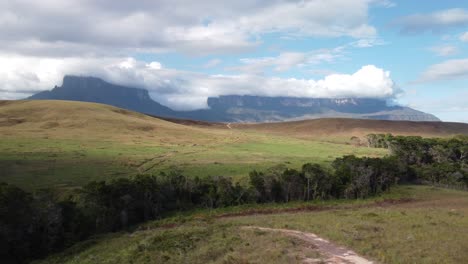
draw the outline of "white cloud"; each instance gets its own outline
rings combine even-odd
[[[349,44],[347,45],[350,46],[360,48],[368,48],[387,44],[386,42],[379,38],[363,38],[365,39],[360,39]]]
[[[431,66],[422,73],[420,77],[416,82],[425,82],[445,80],[455,79],[460,78],[464,78],[468,77],[468,59],[454,59],[452,60],[448,60],[441,63],[437,64]]]
[[[321,49],[308,52],[281,52],[278,56],[240,59],[240,62],[244,65],[228,68],[232,71],[237,71],[250,74],[263,74],[265,70],[270,69],[277,72],[284,72],[296,67],[303,67],[309,65],[313,65],[320,64],[325,62],[330,63],[343,56],[344,48],[346,47],[342,46],[332,49]]]
[[[436,12],[423,14],[416,14],[400,18],[393,22],[394,25],[402,26],[401,31],[408,34],[423,33],[427,31],[431,32],[436,33],[442,32],[448,29],[458,27],[463,27],[468,25],[468,11],[464,9],[458,8],[451,9],[441,10]]]
[[[88,0],[69,0],[65,1],[53,0],[32,1],[24,0],[0,1],[0,34],[2,38],[0,49],[6,52],[46,57],[59,56],[107,55],[127,54],[131,51],[159,52],[172,51],[200,54],[234,52],[242,51],[253,47],[261,43],[261,35],[268,33],[280,33],[285,36],[341,37],[366,38],[375,37],[376,29],[368,23],[368,10],[371,5],[388,6],[390,2],[383,0],[308,0],[264,0],[252,1],[244,0],[232,1],[202,0],[198,1],[184,0],[146,0],[138,1]]]
[[[307,55],[305,53],[297,52],[284,52],[275,57],[246,58],[240,59],[240,60],[243,65],[229,68],[229,69],[234,71],[238,71],[251,74],[262,74],[265,69],[273,67],[274,71],[281,72],[286,71],[293,67],[306,63],[307,59]]]
[[[456,54],[460,51],[459,50],[457,47],[450,45],[444,45],[440,46],[435,46],[428,49],[439,56],[451,56]]]
[[[459,39],[463,42],[468,42],[468,32],[463,33],[462,35],[460,35]]]
[[[0,79],[2,79],[3,87],[0,91],[0,98],[7,99],[16,99],[40,90],[47,90],[61,84],[61,79],[65,74],[88,75],[99,77],[111,82],[136,87],[142,87],[148,89],[155,100],[178,109],[194,109],[206,107],[206,99],[210,96],[226,95],[230,94],[245,95],[311,97],[369,97],[386,98],[395,96],[398,91],[390,77],[390,73],[372,65],[364,66],[353,74],[331,74],[320,80],[288,78],[265,77],[256,75],[243,74],[235,75],[210,75],[164,68],[157,62],[148,63],[129,58],[105,58],[99,59],[87,58],[48,59],[33,57],[16,57],[0,56]]]
[[[152,62],[148,64],[147,63],[147,67],[148,67],[155,70],[160,70],[162,68],[162,64],[158,62],[154,61]]]
[[[380,45],[385,45],[386,43],[382,40],[378,38],[363,38],[334,48],[326,49],[325,48],[306,52],[293,52],[287,51],[279,53],[278,56],[247,58],[240,59],[240,62],[244,65],[227,68],[229,70],[252,74],[263,74],[267,69],[271,69],[277,72],[284,72],[296,67],[302,67],[326,63],[333,63],[340,59],[344,59],[348,50],[352,48],[368,48]]]

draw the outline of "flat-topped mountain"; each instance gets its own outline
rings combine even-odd
[[[176,112],[169,108],[158,103],[150,98],[147,90],[138,88],[127,87],[106,82],[99,78],[91,77],[64,76],[62,86],[55,86],[52,90],[40,92],[28,98],[29,99],[52,100],[66,100],[88,102],[101,103],[145,113],[157,114],[161,116],[174,116]]]
[[[221,112],[228,116],[234,121],[263,122],[268,121],[302,120],[329,117],[341,117],[367,119],[394,120],[421,121],[441,121],[435,116],[406,107],[398,106],[388,106],[385,100],[368,98],[310,98],[276,97],[246,96],[228,95],[212,98],[208,98],[208,105],[212,111]]]
[[[27,98],[31,99],[67,100],[102,103],[157,116],[220,122],[267,122],[299,120],[329,117],[355,118],[366,119],[393,120],[422,121],[440,121],[437,117],[408,107],[396,106],[388,106],[385,100],[368,98],[305,98],[283,97],[247,96],[231,95],[207,98],[208,109],[189,111],[175,111],[153,100],[145,89],[127,87],[106,82],[98,78],[90,77],[65,76],[62,86],[54,88],[50,91],[44,91]]]

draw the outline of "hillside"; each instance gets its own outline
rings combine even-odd
[[[27,134],[37,137],[41,135],[53,135],[57,137],[68,138],[76,137],[116,139],[144,138],[154,140],[156,136],[169,135],[173,137],[185,137],[189,132],[193,138],[195,133],[208,138],[213,136],[213,132],[224,134],[228,128],[226,124],[220,123],[150,116],[103,104],[55,100],[27,100],[23,101],[0,101],[0,131],[3,135],[20,134]],[[468,124],[462,123],[438,122],[418,122],[337,118],[325,118],[309,120],[284,122],[244,124],[232,123],[229,127],[238,130],[253,131],[306,138],[329,136],[362,136],[371,133],[391,133],[397,135],[446,136],[461,134],[468,134]]]
[[[308,98],[249,96],[229,95],[207,98],[207,109],[188,111],[176,111],[162,105],[151,98],[147,90],[143,89],[112,84],[98,78],[74,76],[65,76],[61,86],[56,86],[52,90],[40,92],[28,98],[38,100],[67,100],[102,103],[147,114],[166,117],[208,121],[213,122],[264,122],[311,119],[330,117],[336,117],[387,120],[432,121],[440,121],[436,116],[406,107],[393,105],[389,106],[385,99],[367,98]]]
[[[135,112],[107,105],[93,103],[55,100],[30,100],[28,101],[0,101],[0,134],[7,136],[38,138],[50,137],[56,139],[78,139],[95,140],[99,139],[110,140],[117,140],[122,143],[128,143],[136,140],[153,142],[180,143],[192,141],[185,135],[190,134],[198,140],[211,140],[215,135],[209,131],[177,124]]]
[[[386,154],[386,150],[300,139],[282,135],[273,135],[247,130],[229,129],[227,124],[216,124],[186,120],[177,120],[180,124],[102,104],[53,100],[38,100],[34,101],[0,101],[0,134],[3,139],[0,143],[0,181],[4,181],[28,188],[59,186],[71,187],[84,184],[92,180],[106,180],[118,177],[128,177],[141,173],[156,173],[168,171],[174,168],[183,170],[186,175],[203,177],[221,175],[230,176],[238,180],[245,180],[251,170],[268,168],[280,164],[291,167],[298,167],[307,162],[316,162],[322,164],[328,164],[338,156],[353,154],[359,156],[382,156]]]
[[[376,157],[385,155],[387,150],[356,146],[350,137],[362,137],[369,133],[387,133],[432,136],[447,136],[457,134],[468,134],[468,124],[436,122],[408,122],[342,119],[322,119],[305,121],[257,124],[224,124],[175,119],[162,119],[102,104],[53,100],[34,101],[0,101],[0,134],[3,139],[0,143],[0,181],[10,182],[28,188],[44,187],[53,185],[68,186],[82,185],[91,180],[102,180],[144,173],[158,173],[177,168],[190,176],[230,176],[240,181],[245,180],[251,170],[263,170],[279,164],[298,169],[303,163],[314,162],[327,165],[337,157],[344,155],[371,156]]]
[[[462,134],[468,134],[468,124],[464,123],[440,122],[422,122],[400,121],[378,120],[353,119],[347,118],[324,118],[322,119],[284,122],[253,124],[232,124],[231,127],[242,130],[281,135],[287,135],[305,139],[312,139],[332,137],[344,137],[349,139],[351,136],[362,137],[371,133],[390,133],[396,135],[409,135],[429,137],[444,137]]]

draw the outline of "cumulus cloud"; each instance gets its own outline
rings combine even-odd
[[[284,35],[326,37],[335,37],[348,36],[354,38],[367,38],[376,36],[376,29],[368,23],[368,10],[371,5],[381,5],[388,6],[391,2],[383,0],[308,0],[264,0],[252,1],[244,0],[232,1],[202,0],[198,1],[182,0],[149,0],[135,1],[91,0],[45,0],[39,1],[12,0],[0,2],[0,34],[2,38],[0,50],[27,55],[51,57],[55,56],[110,55],[125,51],[138,51],[153,52],[180,51],[192,54],[222,53],[243,51],[260,44],[262,34],[279,32]]]
[[[393,22],[393,24],[401,27],[401,33],[412,34],[428,32],[439,33],[451,28],[462,27],[466,27],[468,24],[468,12],[466,9],[456,8],[451,9],[443,10],[431,13],[421,14],[416,14],[400,18]]]
[[[179,109],[206,108],[206,97],[229,94],[244,94],[278,96],[282,95],[316,97],[388,97],[394,95],[395,89],[388,73],[374,66],[366,66],[353,74],[329,74],[322,80],[267,77],[255,74],[269,68],[276,72],[283,72],[295,67],[333,61],[342,55],[344,47],[306,52],[281,52],[277,57],[243,58],[240,66],[230,68],[232,75],[213,75],[167,68],[157,61],[147,63],[133,58],[127,54],[152,54],[165,52],[186,53],[192,55],[223,54],[244,51],[262,44],[264,35],[274,34],[297,39],[307,37],[342,37],[353,38],[355,42],[348,47],[370,47],[379,44],[376,30],[368,21],[368,11],[371,6],[392,7],[393,3],[387,0],[259,0],[253,1],[243,0],[233,1],[203,0],[198,1],[180,0],[151,0],[129,1],[95,0],[44,0],[40,1],[13,0],[0,2],[0,81],[0,98],[5,99],[23,98],[35,92],[50,89],[59,84],[64,75],[70,74],[100,77],[108,81],[129,86],[147,88],[157,101]],[[221,59],[213,59],[200,67],[208,69],[222,64]]]
[[[457,47],[450,45],[444,45],[440,46],[435,46],[428,49],[439,56],[451,56],[456,54],[460,51],[459,50]]]
[[[448,60],[441,63],[437,64],[431,66],[423,72],[417,82],[428,82],[433,81],[448,80],[460,78],[464,78],[468,77],[468,59],[455,59],[451,60]]]
[[[149,63],[129,58],[105,58],[99,59],[87,58],[48,59],[33,57],[17,57],[0,56],[0,77],[3,83],[3,87],[0,91],[0,97],[4,99],[14,99],[23,97],[37,91],[50,89],[61,84],[61,80],[64,75],[69,74],[100,77],[113,83],[145,88],[149,90],[152,97],[157,101],[177,109],[193,109],[206,108],[206,97],[232,94],[241,95],[285,96],[302,97],[360,97],[387,98],[395,96],[398,92],[390,77],[390,73],[372,65],[365,66],[352,74],[331,74],[320,80],[288,78],[267,77],[247,74],[227,75],[211,75],[165,68],[158,62]]]

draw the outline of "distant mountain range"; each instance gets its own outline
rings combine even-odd
[[[426,121],[440,121],[437,117],[408,107],[396,106],[388,106],[385,100],[366,98],[306,98],[284,97],[244,96],[231,95],[208,98],[207,104],[210,108],[192,111],[175,111],[151,99],[146,89],[127,87],[106,82],[99,78],[91,77],[65,76],[62,86],[54,88],[50,91],[40,92],[26,99],[51,100],[67,100],[102,103],[157,116],[221,122],[265,122],[310,119],[328,117],[340,117],[370,119],[391,120]]]

